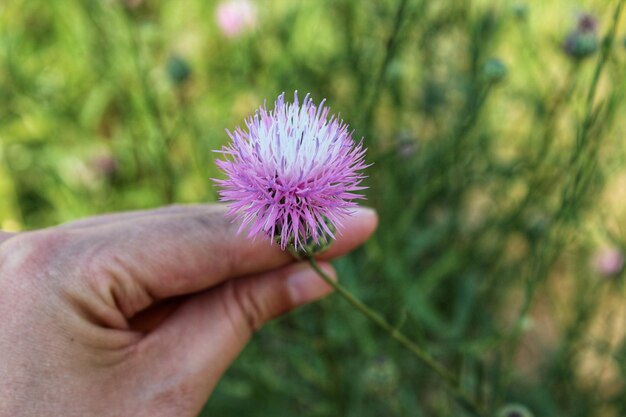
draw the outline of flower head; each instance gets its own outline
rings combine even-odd
[[[624,256],[620,250],[614,247],[598,250],[593,257],[593,267],[598,273],[605,277],[610,277],[618,275],[623,270],[625,262]]]
[[[482,71],[482,75],[485,81],[492,83],[496,83],[502,80],[506,77],[507,71],[507,67],[505,63],[501,60],[497,58],[490,58],[483,64]]]
[[[278,97],[273,110],[268,111],[264,105],[245,121],[245,130],[238,127],[232,132],[226,130],[232,141],[220,151],[225,159],[216,162],[229,178],[215,181],[223,188],[220,192],[221,201],[229,203],[229,214],[242,221],[241,229],[248,227],[250,237],[261,234],[278,241],[282,249],[289,248],[299,252],[311,243],[324,244],[334,237],[334,229],[356,204],[355,200],[363,197],[357,192],[365,188],[359,185],[364,176],[360,171],[366,167],[364,160],[365,150],[361,143],[354,142],[346,124],[335,116],[329,116],[329,108],[324,106],[324,100],[316,106],[308,94],[300,104],[296,91],[293,103],[285,103],[284,93]]]
[[[169,78],[175,85],[180,86],[186,82],[191,75],[191,68],[189,64],[183,57],[177,55],[173,55],[168,58],[166,65],[166,72]]]
[[[576,28],[567,35],[562,46],[566,54],[575,59],[582,59],[592,55],[598,49],[599,43],[597,33],[598,25],[598,21],[596,17],[589,13],[583,13],[577,16]]]
[[[230,0],[221,3],[217,6],[216,15],[218,25],[223,34],[227,37],[232,38],[247,30],[255,28],[257,20],[257,10],[255,4],[248,0]]]

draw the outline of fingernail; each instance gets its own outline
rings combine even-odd
[[[287,284],[293,301],[295,305],[302,305],[319,299],[331,293],[333,289],[307,264],[303,263],[295,267],[294,270],[287,280]],[[334,279],[334,269],[328,264],[321,263],[320,266],[324,272]]]

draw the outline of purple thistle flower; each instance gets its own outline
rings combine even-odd
[[[354,142],[346,124],[335,115],[329,116],[329,108],[324,106],[325,100],[316,106],[308,94],[300,105],[296,91],[293,103],[285,103],[284,93],[277,98],[274,109],[269,111],[263,106],[245,120],[246,130],[237,127],[232,133],[226,130],[232,141],[220,151],[226,159],[216,161],[217,165],[225,172],[228,178],[224,180],[215,180],[221,187],[220,200],[229,204],[229,215],[242,221],[239,233],[247,226],[249,237],[261,234],[278,242],[283,250],[288,247],[297,251],[302,250],[311,242],[318,245],[328,243],[328,239],[334,239],[334,230],[356,205],[356,200],[364,197],[357,192],[366,188],[359,185],[364,176],[360,171],[368,166],[364,162],[365,151],[362,142]]]

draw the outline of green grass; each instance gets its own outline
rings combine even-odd
[[[605,245],[626,249],[626,156],[622,139],[626,133],[624,25],[612,26],[620,1],[545,2],[388,0],[260,0],[257,30],[229,40],[216,28],[214,1],[147,1],[135,9],[114,0],[11,0],[0,4],[0,225],[9,231],[37,228],[96,213],[216,199],[214,153],[228,139],[223,129],[237,126],[266,99],[269,103],[281,92],[310,92],[316,101],[325,97],[369,147],[367,204],[380,211],[380,229],[364,247],[335,263],[342,283],[418,343],[461,381],[459,389],[485,406],[491,416],[508,403],[522,403],[537,416],[626,416],[626,355],[623,275],[605,280],[589,265],[593,254]],[[334,295],[265,327],[226,375],[207,405],[205,416],[471,416],[445,391],[443,381]],[[589,10],[599,18],[598,51],[583,60],[572,59],[561,47],[579,12]],[[183,82],[186,65],[191,73]]]

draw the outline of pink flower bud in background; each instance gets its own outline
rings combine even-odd
[[[613,277],[620,273],[623,269],[625,261],[623,253],[618,248],[605,248],[595,253],[593,260],[593,267],[598,273],[606,277]]]
[[[235,37],[244,32],[252,29],[256,26],[257,20],[257,9],[255,4],[249,0],[229,0],[221,3],[217,6],[216,15],[217,22],[220,29],[225,36],[231,38]]]

